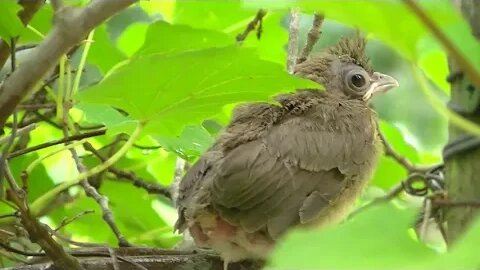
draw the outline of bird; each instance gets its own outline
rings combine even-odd
[[[196,247],[212,249],[220,254],[224,262],[224,269],[228,269],[228,263],[249,259],[266,259],[289,229],[332,226],[339,223],[346,217],[367,184],[377,163],[382,145],[377,129],[376,112],[367,104],[373,95],[387,91],[400,85],[393,77],[374,71],[366,53],[366,38],[358,35],[340,38],[338,42],[295,66],[294,74],[321,84],[324,89],[298,89],[294,92],[274,96],[274,102],[257,102],[238,105],[234,110],[230,122],[214,143],[185,174],[179,185],[176,203],[179,216],[174,228],[180,232],[188,231],[194,240]]]

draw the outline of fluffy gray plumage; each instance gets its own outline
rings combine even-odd
[[[310,59],[296,67],[296,74],[323,84],[327,91],[308,89],[275,97],[278,104],[260,103],[246,104],[236,108],[231,122],[216,142],[189,170],[180,184],[178,204],[179,218],[175,227],[180,231],[189,228],[198,245],[215,248],[227,259],[232,261],[252,257],[263,257],[270,249],[277,239],[293,226],[304,224],[328,224],[337,222],[343,218],[366,185],[379,156],[380,142],[376,132],[375,114],[368,106],[364,98],[367,87],[352,87],[348,77],[359,72],[370,79],[374,74],[365,54],[365,41],[359,37],[343,39],[316,57]],[[267,248],[254,249],[257,243]],[[224,230],[231,234],[223,237]]]

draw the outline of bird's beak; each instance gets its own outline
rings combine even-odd
[[[368,100],[376,93],[385,92],[395,87],[399,86],[399,82],[392,77],[378,72],[374,72],[371,78],[371,83],[370,87],[367,91],[363,97],[363,100],[367,101]]]

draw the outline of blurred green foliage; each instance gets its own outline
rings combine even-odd
[[[303,87],[319,87],[311,82],[290,76],[285,72],[288,14],[287,5],[296,4],[306,13],[302,15],[299,48],[303,47],[312,19],[310,12],[320,10],[327,15],[320,40],[314,49],[314,53],[332,44],[342,35],[351,35],[358,27],[369,38],[368,51],[375,69],[396,77],[402,86],[372,101],[381,119],[381,129],[394,149],[414,163],[435,163],[441,160],[440,151],[446,140],[447,119],[437,114],[421,91],[412,73],[412,65],[419,67],[440,99],[446,100],[449,93],[445,80],[448,70],[445,52],[413,14],[398,0],[372,1],[246,1],[173,0],[169,1],[143,1],[124,11],[96,29],[75,106],[71,113],[82,125],[103,124],[108,128],[107,138],[89,139],[98,148],[106,146],[115,134],[130,133],[139,120],[148,126],[138,144],[159,145],[161,149],[147,150],[132,148],[116,166],[163,185],[171,185],[177,155],[192,162],[210,146],[234,104],[249,101],[267,100],[275,94]],[[340,226],[323,231],[292,233],[274,255],[272,267],[276,269],[361,269],[461,268],[477,266],[480,261],[468,249],[475,249],[480,227],[475,225],[469,235],[448,255],[440,255],[414,238],[409,231],[413,216],[409,198],[402,198],[393,205],[371,209]],[[175,214],[172,204],[161,197],[150,195],[128,183],[124,183],[108,174],[103,174],[100,192],[108,196],[113,213],[121,231],[135,244],[170,248],[181,238],[171,232]],[[75,240],[116,244],[115,238],[103,220],[98,205],[77,189],[64,194],[67,198],[41,219],[55,228],[66,218],[87,210],[96,210],[63,228],[61,232]],[[20,33],[20,43],[39,42],[51,27],[52,10],[47,4],[35,15],[28,29],[22,32],[15,15],[19,7],[12,1],[0,1],[0,37],[7,39]],[[456,44],[468,49],[470,59],[480,59],[478,45],[470,35],[466,24],[447,0],[437,1],[421,1],[422,5]],[[44,160],[32,171],[29,198],[32,202],[56,184],[77,173],[67,151]],[[386,191],[403,179],[407,173],[404,168],[388,157],[382,157],[373,177],[371,190],[380,189]],[[254,16],[258,7],[270,8],[263,22],[263,33],[259,40],[251,33],[241,46],[234,40]],[[53,126],[43,125],[33,133],[29,146],[60,138],[62,133]],[[48,148],[33,154],[21,156],[12,160],[15,176],[19,178],[21,171],[33,161],[59,148]],[[98,165],[98,160],[82,152],[86,165]],[[0,203],[0,215],[13,212],[9,206]],[[71,59],[74,68],[83,51],[81,47]]]
[[[0,1],[0,38],[1,38],[7,41],[11,41],[11,39],[21,34],[21,33],[24,28],[24,26],[18,16],[16,16],[17,12],[21,10],[21,6],[16,3],[16,1],[10,0]]]

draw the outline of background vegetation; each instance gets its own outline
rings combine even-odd
[[[3,148],[13,175],[20,186],[28,186],[28,202],[30,211],[51,228],[58,228],[55,238],[66,237],[65,246],[73,245],[71,241],[117,245],[123,238],[134,245],[164,248],[173,248],[182,238],[171,230],[177,216],[168,189],[183,166],[179,158],[191,164],[207,149],[228,119],[234,104],[249,101],[268,100],[272,95],[315,84],[292,76],[286,72],[289,8],[294,3],[301,11],[299,50],[304,46],[316,10],[326,15],[321,36],[313,53],[335,42],[340,36],[351,35],[357,27],[369,38],[368,51],[375,69],[395,77],[400,83],[400,87],[374,99],[373,104],[379,115],[381,131],[394,150],[417,168],[442,162],[442,149],[447,140],[447,122],[453,115],[444,105],[449,96],[447,53],[431,32],[403,2],[395,0],[373,1],[252,1],[244,0],[204,1],[183,0],[151,1],[136,3],[95,28],[84,41],[65,54],[17,107],[16,119],[11,115],[4,130],[8,134],[36,122],[34,129],[9,144],[3,141]],[[368,208],[343,225],[325,231],[293,232],[273,256],[271,267],[276,269],[429,268],[467,268],[479,265],[480,259],[474,252],[480,237],[480,224],[475,225],[450,253],[445,253],[445,243],[433,222],[420,242],[412,228],[414,218],[423,203],[423,198],[401,194],[391,204]],[[25,28],[16,14],[23,7],[12,0],[0,1],[0,37],[7,43],[18,36],[15,65],[26,64],[31,48],[42,42],[52,27],[53,9],[50,4],[42,5]],[[467,23],[450,1],[420,1],[421,6],[475,68],[479,67],[480,51]],[[18,207],[4,194],[8,187],[3,180],[0,208],[0,241],[21,251],[38,251],[38,245],[31,243],[16,214]],[[412,169],[385,154],[381,160],[367,191],[359,202],[360,206],[386,194],[412,173]],[[97,201],[86,195],[82,181],[87,173],[90,185],[106,198],[121,237],[113,233]],[[260,39],[253,32],[240,44],[235,39],[255,16],[259,7],[268,10],[263,20]],[[15,266],[25,257],[0,248],[0,266]],[[73,136],[81,139],[66,139],[76,147],[61,143],[24,154],[23,149]],[[0,81],[7,81],[12,68],[10,59],[0,71]],[[456,124],[472,133],[479,134],[480,127],[458,120]],[[68,148],[76,150],[86,168],[80,170]],[[111,157],[120,159],[109,169],[100,171]],[[67,5],[85,6],[87,1],[65,1]]]

